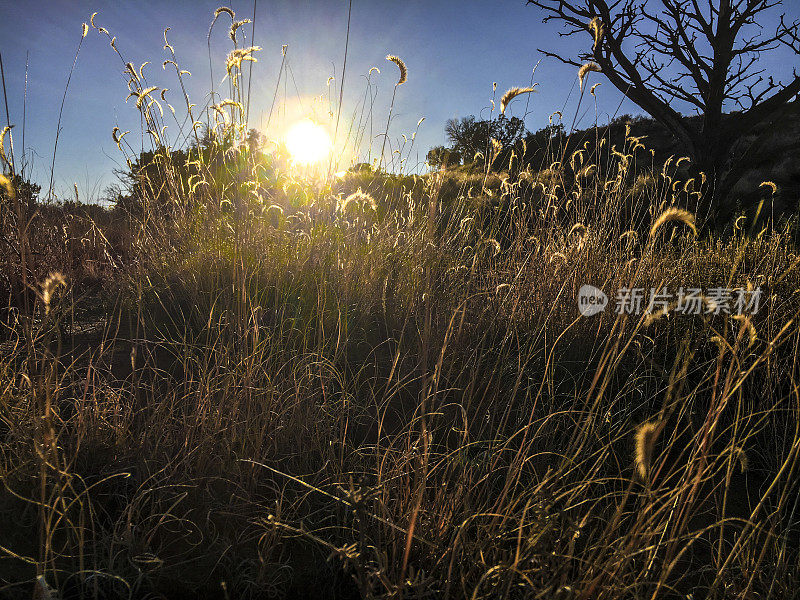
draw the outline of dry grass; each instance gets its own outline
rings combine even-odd
[[[698,199],[670,166],[653,170],[646,186],[636,183],[634,139],[621,151],[587,147],[571,171],[552,155],[542,173],[436,174],[428,176],[350,175],[333,188],[280,171],[265,179],[262,156],[235,142],[243,138],[241,62],[232,62],[228,79],[230,103],[208,121],[217,152],[193,155],[199,164],[190,184],[169,160],[167,140],[151,135],[160,179],[141,186],[141,213],[128,217],[129,248],[109,278],[109,307],[94,322],[73,317],[96,299],[73,294],[77,272],[55,258],[25,272],[37,284],[58,269],[70,289],[37,299],[8,326],[0,360],[0,536],[2,592],[9,595],[57,589],[66,597],[138,597],[192,593],[207,597],[557,598],[789,597],[798,584],[797,477],[800,438],[798,264],[788,233],[749,223],[728,238],[695,234],[691,203]],[[576,291],[588,282],[609,292],[622,287],[762,287],[762,309],[745,321],[725,314],[671,315],[647,324],[645,315],[577,316]],[[162,116],[152,103],[137,103],[147,130],[162,132]],[[5,259],[16,265],[40,243],[21,235]],[[130,85],[140,98],[156,90],[142,88],[133,72]],[[335,210],[348,202],[370,210]]]

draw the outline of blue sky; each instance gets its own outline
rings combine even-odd
[[[526,125],[532,132],[546,125],[552,112],[563,109],[567,123],[571,123],[578,95],[575,69],[542,57],[537,48],[555,49],[574,57],[585,40],[559,38],[555,26],[542,24],[540,11],[520,0],[354,0],[344,92],[343,123],[349,120],[364,95],[366,74],[376,65],[382,73],[372,77],[379,90],[374,108],[374,133],[382,132],[398,70],[384,59],[387,53],[399,55],[409,67],[408,82],[398,88],[390,134],[393,140],[412,133],[419,119],[425,117],[415,142],[421,162],[430,146],[445,142],[444,127],[447,118],[487,114],[495,81],[498,97],[509,87],[528,85],[535,64],[539,93],[530,97]],[[30,51],[25,142],[31,177],[47,188],[60,101],[84,23],[97,10],[96,22],[109,30],[122,54],[135,65],[151,60],[146,70],[150,84],[170,88],[167,98],[179,104],[174,72],[164,71],[163,29],[170,26],[169,39],[183,68],[191,72],[188,91],[193,102],[201,106],[208,100],[209,74],[206,38],[213,11],[221,2],[124,1],[104,2],[26,0],[22,2],[0,2],[0,40],[16,154],[21,152],[26,51]],[[105,37],[92,30],[83,43],[65,105],[55,169],[55,190],[60,197],[73,197],[73,183],[77,183],[82,200],[99,199],[104,187],[115,181],[111,169],[125,163],[110,134],[114,125],[130,131],[129,142],[140,132],[137,109],[124,101],[128,92],[121,65]],[[311,98],[329,92],[325,81],[335,73],[338,94],[346,28],[347,0],[258,0],[255,43],[263,48],[253,71],[251,121],[255,126],[271,106],[281,59],[281,46],[286,43],[293,80],[288,78],[287,101],[296,103],[297,91],[307,106]],[[225,19],[213,34],[212,57],[216,87],[224,74],[223,61],[230,48]],[[622,96],[607,82],[598,89],[599,121],[618,111]],[[239,19],[252,17],[253,0],[227,2]],[[584,101],[582,109],[584,126],[595,121],[594,104]],[[527,100],[522,96],[511,105],[510,114],[522,116]],[[619,112],[638,113],[636,107],[625,101]],[[600,75],[592,74],[593,83],[603,81]]]

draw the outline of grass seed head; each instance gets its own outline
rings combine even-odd
[[[4,139],[8,133],[10,138],[10,131],[14,125],[10,125],[4,127],[0,133],[0,160],[10,165],[10,161],[8,159],[4,149]]]
[[[390,61],[396,64],[400,71],[399,79],[396,85],[401,85],[407,81],[407,68],[405,64],[398,56],[392,55],[387,55],[386,60]]]
[[[595,17],[590,21],[589,26],[594,38],[593,49],[595,51],[602,40],[604,35],[605,31],[604,25],[599,17]]]
[[[652,226],[650,232],[650,237],[654,238],[659,229],[668,222],[681,222],[691,229],[694,235],[697,236],[697,230],[695,216],[691,213],[683,209],[672,207],[663,212],[657,219]]]
[[[778,187],[774,182],[770,181],[765,181],[761,183],[759,187],[769,187],[773,196],[778,193]]]
[[[216,9],[214,13],[214,19],[216,20],[220,15],[224,13],[229,15],[232,20],[235,18],[235,14],[233,10],[225,6],[221,6]]]
[[[232,22],[231,29],[230,27],[229,35],[231,39],[235,44],[236,41],[236,34],[238,29],[242,26],[246,24],[251,23],[251,19],[244,19],[244,20]]]
[[[506,109],[511,100],[520,95],[530,93],[535,91],[536,84],[535,86],[525,88],[515,87],[508,90],[504,94],[501,99],[501,114],[505,114]]]
[[[49,314],[51,301],[54,293],[60,285],[66,287],[66,281],[62,274],[56,271],[51,273],[45,280],[42,286],[42,293],[41,297],[45,307],[45,314]]]
[[[652,464],[652,459],[654,447],[662,428],[662,421],[653,421],[644,423],[637,428],[635,435],[635,466],[637,474],[645,481],[648,481]]]
[[[0,186],[5,192],[7,197],[11,199],[15,198],[15,191],[13,186],[10,180],[4,175],[0,172]]]
[[[377,204],[372,196],[364,192],[359,188],[357,191],[349,195],[339,204],[338,211],[342,213],[346,211],[349,205],[353,202],[360,203],[363,205],[369,205],[372,210],[377,210]]]
[[[580,236],[584,236],[587,230],[586,226],[582,223],[578,222],[571,227],[568,237],[571,237],[574,233]]]
[[[597,63],[593,62],[587,62],[581,66],[578,72],[579,81],[581,90],[583,90],[584,79],[589,72],[602,72],[602,68]]]

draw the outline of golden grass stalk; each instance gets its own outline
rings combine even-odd
[[[652,464],[652,459],[654,447],[660,433],[663,427],[663,421],[658,420],[644,423],[637,428],[635,435],[635,454],[634,459],[636,471],[643,481],[649,481],[649,477]]]
[[[742,314],[740,315],[734,315],[733,318],[739,322],[743,330],[747,332],[749,337],[748,343],[748,347],[752,347],[752,346],[757,340],[757,332],[749,316]]]
[[[520,95],[530,93],[536,91],[535,88],[538,84],[533,85],[535,86],[522,88],[518,87],[511,88],[505,92],[501,99],[501,106],[500,113],[505,115],[505,111],[510,101]]]
[[[229,76],[235,68],[241,68],[242,61],[248,61],[257,62],[257,59],[252,54],[257,51],[261,50],[261,46],[250,46],[252,47],[237,49],[233,50],[228,56],[226,60],[226,70]]]
[[[41,296],[45,309],[45,314],[49,314],[51,301],[54,293],[59,286],[63,286],[66,287],[66,281],[62,274],[57,271],[53,272],[47,277],[42,285],[42,292]]]
[[[5,152],[4,139],[8,133],[10,138],[10,131],[13,125],[8,125],[10,126],[5,126],[0,134],[0,158],[4,163],[10,164],[10,163]]]
[[[596,50],[602,39],[604,37],[605,29],[604,25],[599,17],[595,17],[589,22],[589,27],[593,34],[594,40],[593,47],[593,51]]]
[[[6,194],[9,199],[13,199],[15,196],[15,191],[13,186],[10,180],[4,175],[0,172],[0,187],[4,190]]]
[[[597,63],[593,62],[587,62],[581,66],[578,72],[579,81],[581,90],[583,90],[584,79],[589,72],[602,72],[602,68]]]
[[[735,455],[739,462],[740,467],[740,471],[743,473],[747,471],[749,466],[749,460],[747,454],[741,446],[736,446],[734,450]]]
[[[220,15],[224,13],[229,15],[232,20],[235,18],[235,14],[233,10],[224,6],[222,6],[217,8],[214,12],[214,20],[216,20]]]
[[[679,222],[684,224],[691,229],[696,237],[698,232],[696,225],[695,216],[686,210],[675,207],[671,207],[662,213],[653,224],[650,231],[650,237],[654,238],[659,229],[665,224],[669,222]]]
[[[359,188],[358,190],[345,198],[339,205],[337,209],[340,212],[345,212],[350,204],[353,202],[361,203],[363,205],[369,205],[373,210],[377,210],[377,204],[372,196],[364,192]]]
[[[778,193],[778,187],[774,182],[770,181],[765,181],[761,183],[759,187],[769,187],[773,196]]]
[[[123,139],[125,135],[127,135],[131,131],[119,132],[121,131],[119,127],[114,127],[112,131],[112,139],[117,145],[120,150],[122,150],[121,144]]]
[[[229,32],[229,36],[234,43],[236,42],[236,33],[238,29],[242,26],[251,22],[250,18],[238,21],[233,21]]]
[[[386,60],[390,61],[396,64],[400,71],[399,79],[396,85],[401,85],[407,81],[407,75],[408,71],[406,66],[404,62],[397,56],[393,55],[387,55]]]
[[[570,237],[574,234],[578,234],[580,236],[584,236],[587,230],[586,226],[583,223],[577,222],[572,227],[569,232],[568,237]]]
[[[151,93],[157,89],[157,86],[152,86],[145,89],[140,92],[131,92],[131,95],[137,96],[136,106],[138,110],[142,105],[146,97],[148,97]]]
[[[501,251],[501,245],[496,239],[492,238],[484,238],[481,242],[481,244],[486,244],[492,246],[493,250],[493,256],[497,256]]]

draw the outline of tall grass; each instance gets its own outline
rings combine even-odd
[[[226,61],[228,97],[205,110],[208,150],[190,154],[191,177],[174,165],[163,129],[160,88],[148,85],[137,68],[127,68],[129,86],[153,144],[155,168],[140,171],[140,210],[130,215],[130,248],[101,319],[74,319],[92,298],[83,300],[48,276],[25,318],[9,324],[0,359],[1,580],[4,594],[59,591],[65,597],[143,597],[149,594],[225,597],[657,598],[686,597],[790,597],[798,583],[798,454],[800,450],[797,267],[788,232],[742,224],[726,239],[697,232],[691,208],[701,186],[681,180],[674,163],[647,166],[648,153],[634,137],[619,149],[597,141],[569,157],[555,147],[539,169],[444,171],[422,177],[355,172],[333,182],[303,179],[284,164],[277,150],[270,164],[246,142],[242,67],[258,50],[240,47],[232,27],[233,50]],[[603,288],[762,287],[762,308],[756,315],[616,315],[611,308],[591,318],[579,317],[575,295],[584,283]]]

